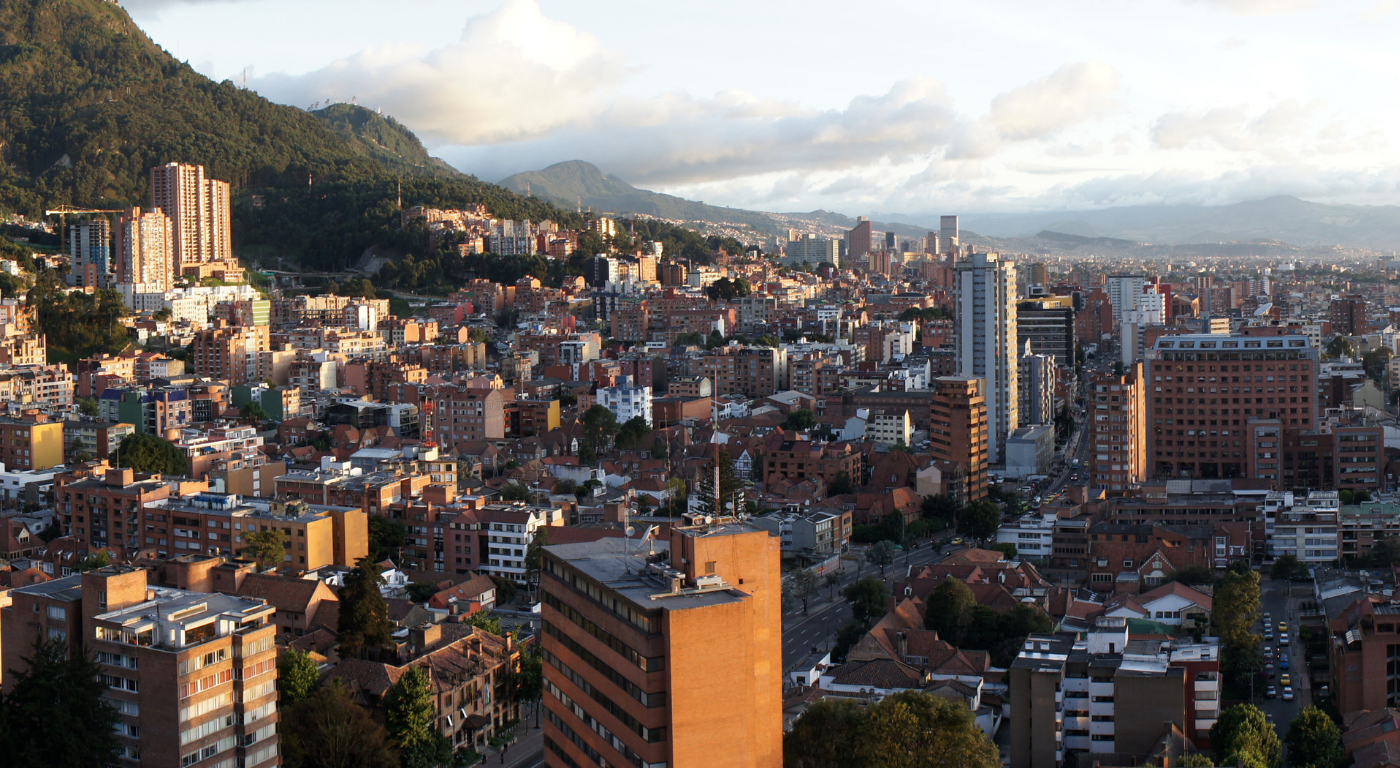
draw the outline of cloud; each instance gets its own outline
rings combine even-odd
[[[1160,116],[1151,126],[1151,137],[1157,146],[1166,149],[1196,149],[1216,147],[1235,152],[1249,152],[1303,154],[1339,154],[1385,146],[1384,133],[1378,130],[1361,128],[1354,130],[1340,120],[1327,118],[1324,104],[1319,101],[1302,104],[1294,100],[1283,100],[1256,115],[1244,107],[1221,107],[1201,112],[1172,112]]]
[[[1308,9],[1318,4],[1316,0],[1186,0],[1191,3],[1216,7],[1244,16],[1258,16],[1286,14]]]
[[[1375,23],[1394,13],[1396,10],[1400,10],[1400,0],[1379,0],[1377,2],[1358,13],[1358,20],[1366,24]]]
[[[1103,113],[1114,106],[1112,96],[1119,88],[1119,77],[1113,67],[1101,62],[1090,61],[1065,64],[1048,76],[1000,94],[992,100],[988,114],[976,124],[968,126],[960,132],[949,151],[949,157],[960,159],[983,159],[995,154],[1008,142],[1048,139],[1071,127]]]

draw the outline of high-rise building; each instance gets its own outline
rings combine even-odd
[[[1282,335],[1278,327],[1245,328],[1245,335],[1197,334],[1160,336],[1147,354],[1146,380],[1154,384],[1148,401],[1149,433],[1149,471],[1153,476],[1209,479],[1245,477],[1249,465],[1247,431],[1251,419],[1278,419],[1282,427],[1317,428],[1316,387],[1319,352],[1305,335]]]
[[[116,236],[116,257],[115,274],[117,282],[141,287],[137,292],[163,292],[170,289],[172,283],[173,247],[173,234],[171,220],[159,209],[144,213],[134,207],[122,213],[118,220]]]
[[[1363,335],[1369,331],[1369,324],[1366,317],[1367,313],[1367,303],[1365,298],[1359,293],[1331,299],[1330,307],[1331,329],[1333,334],[1349,336]]]
[[[1129,366],[1121,377],[1109,374],[1096,377],[1091,387],[1089,424],[1092,431],[1092,452],[1089,460],[1092,485],[1111,491],[1127,490],[1145,479],[1147,467],[1147,419],[1142,364],[1138,362]]]
[[[781,602],[779,539],[760,528],[727,517],[704,524],[673,527],[667,540],[602,539],[596,542],[545,546],[540,578],[544,688],[544,749],[548,765],[650,765],[764,768],[782,763]]]
[[[959,503],[965,504],[985,497],[987,490],[987,469],[989,461],[988,437],[989,433],[988,412],[982,379],[971,377],[941,377],[933,381],[934,394],[929,410],[929,428],[930,451],[935,462],[946,462],[952,466],[962,465],[962,472],[954,471],[952,475],[964,477],[962,484],[952,487],[950,493]]]
[[[147,570],[128,566],[108,567],[14,589],[8,594],[12,602],[0,612],[7,686],[12,685],[11,671],[21,671],[39,638],[65,645],[72,652],[92,652],[106,687],[103,699],[118,711],[117,737],[123,765],[157,768],[199,765],[268,768],[279,764],[274,606],[261,599],[160,587],[147,584]]]
[[[1055,359],[1051,356],[1034,354],[1028,341],[1019,362],[1018,381],[1020,426],[1054,424],[1055,414],[1055,397],[1057,377]]]
[[[1027,280],[1030,285],[1038,285],[1045,286],[1048,282],[1048,272],[1045,264],[1041,263],[1032,263],[1027,265],[1028,271]]]
[[[955,215],[942,215],[940,219],[939,243],[945,253],[958,253],[960,245],[959,217]]]
[[[806,262],[814,265],[827,262],[840,266],[840,241],[832,239],[813,236],[809,234],[797,240],[790,241],[786,247],[786,257],[783,263],[790,264],[799,264]]]
[[[930,231],[926,234],[924,248],[925,254],[940,254],[940,236],[939,232]]]
[[[229,326],[220,321],[213,327],[199,332],[195,335],[192,359],[195,374],[227,382],[231,385],[256,383],[269,378],[261,368],[262,354],[270,350],[269,331],[268,326]]]
[[[1111,275],[1107,277],[1106,286],[1107,292],[1114,311],[1114,320],[1118,323],[1127,322],[1126,314],[1131,311],[1139,309],[1139,297],[1143,292],[1143,288],[1146,283],[1146,278],[1141,275]]]
[[[68,279],[69,284],[78,287],[105,287],[112,268],[112,232],[111,225],[106,218],[91,218],[70,225],[68,233],[71,267]]]
[[[1074,367],[1077,356],[1078,344],[1076,328],[1076,314],[1071,296],[1043,296],[1028,300],[1019,301],[1017,307],[1017,343],[1022,350],[1028,342],[1034,354],[1052,355],[1057,365]]]
[[[1016,269],[1014,262],[1001,260],[997,254],[978,253],[959,263],[956,270],[958,371],[961,376],[984,378],[990,426],[988,447],[991,460],[998,463],[1003,460],[1002,443],[1009,433],[1020,426],[1018,380],[1019,347],[1017,326]]]
[[[859,216],[857,225],[851,230],[847,232],[846,239],[847,246],[846,255],[853,260],[863,257],[871,251],[873,243],[873,235],[872,224],[866,216]]]
[[[896,233],[892,231],[886,231],[884,239],[884,250],[888,252],[893,252],[897,250]]]
[[[173,162],[150,169],[151,206],[162,210],[171,219],[174,259],[171,268],[176,276],[183,274],[183,267],[217,261],[231,261],[231,197],[229,183],[206,178],[203,166]]]
[[[652,394],[652,386],[639,386],[635,384],[632,376],[620,376],[616,385],[611,387],[599,387],[597,391],[597,403],[612,412],[619,425],[637,417],[643,418],[649,427],[653,423]]]

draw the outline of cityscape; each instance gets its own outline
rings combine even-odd
[[[1394,2],[1334,11],[1304,2],[1152,0],[1138,8],[984,6],[878,3],[876,28],[942,21],[1027,50],[1000,73],[955,40],[928,56],[953,84],[934,82],[903,49],[888,51],[889,94],[862,82],[842,108],[822,104],[880,61],[814,61],[804,77],[711,37],[740,14],[717,0],[713,18],[512,0],[466,9],[415,0],[408,15],[366,6],[175,0],[0,0],[0,764],[17,768],[1214,768],[1400,768],[1400,219],[1382,109],[1356,107],[1347,88],[1306,84],[1264,112],[1220,100],[1289,78],[1259,73],[1287,40],[1320,78],[1379,81],[1379,63],[1338,76],[1333,58],[1388,61]],[[788,41],[850,36],[837,8],[820,0],[780,23]],[[1104,27],[1147,26],[1139,52],[1103,40]],[[1076,42],[1098,53],[1028,77]],[[715,45],[704,69],[675,69],[685,53]],[[749,37],[779,28],[753,7]],[[1199,62],[1162,51],[1190,38]]]

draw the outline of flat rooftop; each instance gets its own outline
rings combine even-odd
[[[612,591],[641,610],[681,610],[740,602],[749,595],[734,588],[702,591],[683,591],[679,594],[672,594],[669,585],[652,567],[648,561],[652,548],[651,542],[622,538],[606,538],[591,542],[545,546],[546,551]],[[668,554],[669,543],[657,541],[654,550],[657,554]]]

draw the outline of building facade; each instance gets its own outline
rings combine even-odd
[[[996,463],[1004,461],[1003,446],[1006,435],[1020,426],[1019,409],[1019,350],[1017,332],[1017,283],[1015,263],[1001,260],[996,254],[979,253],[958,264],[956,273],[958,326],[957,345],[960,376],[983,378],[989,425],[988,450],[990,460]]]

